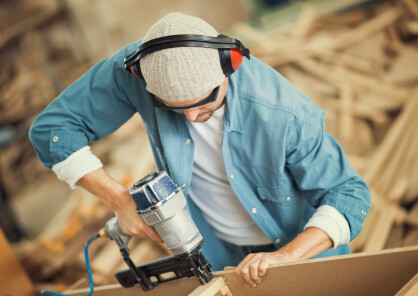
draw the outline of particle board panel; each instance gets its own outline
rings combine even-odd
[[[223,277],[233,295],[247,296],[293,295],[359,295],[378,295],[382,296],[389,295],[394,295],[405,286],[418,271],[418,246],[385,250],[376,252],[362,253],[281,264],[271,267],[263,278],[263,282],[255,288],[245,288],[233,271],[214,272],[215,277]],[[118,295],[122,296],[141,295],[158,296],[167,295],[174,296],[191,294],[199,284],[196,278],[177,280],[163,284],[148,292],[144,292],[138,287],[126,289],[117,285],[98,287],[93,295],[102,296]],[[84,295],[88,289],[73,291],[66,292],[74,296]]]

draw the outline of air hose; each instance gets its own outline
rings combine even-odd
[[[90,290],[88,294],[84,295],[87,296],[91,296],[93,292],[94,288],[94,284],[92,276],[91,268],[90,266],[88,252],[88,248],[91,242],[100,237],[100,233],[99,232],[95,234],[86,242],[86,244],[84,250],[85,259],[86,267],[88,274],[90,286]],[[70,296],[68,295],[59,293],[51,291],[47,291],[45,290],[41,292],[40,296],[50,295],[57,296]]]

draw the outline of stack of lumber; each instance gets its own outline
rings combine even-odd
[[[87,239],[105,225],[106,221],[114,214],[94,197],[80,188],[71,193],[67,185],[57,180],[55,175],[41,164],[27,136],[30,124],[41,110],[67,86],[91,67],[100,57],[90,60],[90,53],[79,49],[89,48],[83,45],[83,38],[63,1],[49,0],[0,1],[0,60],[3,70],[0,74],[0,127],[9,127],[14,131],[13,141],[1,147],[0,158],[0,184],[9,198],[20,224],[26,235],[26,239],[13,246],[20,261],[38,290],[47,289],[62,291],[77,280],[86,276],[83,248]],[[93,152],[101,158],[112,177],[128,187],[145,175],[156,170],[144,127],[139,117],[135,117],[115,134],[92,145]],[[114,242],[106,239],[95,240],[90,251],[91,264],[96,284],[105,284],[114,281],[113,273],[126,268]],[[167,251],[165,247],[146,239],[142,240],[132,240],[129,246],[135,263],[142,264],[166,255]],[[0,293],[5,292],[0,287]]]
[[[48,174],[49,170],[43,167],[31,145],[27,136],[29,126],[37,114],[68,84],[68,80],[75,80],[75,72],[81,72],[74,65],[80,65],[85,71],[90,65],[75,47],[74,30],[70,23],[69,18],[61,2],[53,0],[38,0],[34,1],[21,0],[17,1],[0,1],[0,61],[2,68],[0,75],[0,130],[6,128],[12,132],[11,140],[0,146],[0,184],[8,196],[14,195],[27,185]]]
[[[253,54],[276,69],[310,97],[313,102],[324,109],[326,118],[326,130],[338,139],[342,145],[352,165],[366,181],[372,191],[372,209],[368,214],[363,232],[351,244],[353,251],[372,251],[390,247],[397,247],[418,244],[418,160],[415,155],[418,150],[418,86],[418,30],[418,2],[414,0],[384,1],[342,14],[329,16],[318,14],[318,7],[310,4],[304,5],[293,23],[285,25],[281,23],[275,26],[273,21],[260,27],[240,23],[233,27],[233,34],[247,42]]]
[[[416,40],[418,33],[418,5],[416,0],[398,1],[383,1],[341,14],[327,15],[314,5],[308,5],[295,15],[294,21],[285,24],[272,22],[274,14],[269,14],[269,22],[258,28],[245,23],[238,23],[232,27],[232,34],[249,46],[253,55],[263,60],[275,68],[325,110],[327,130],[339,140],[347,154],[352,165],[366,180],[372,191],[372,209],[367,215],[364,231],[352,243],[353,252],[366,251],[418,244],[418,160],[413,157],[418,148],[417,120],[418,104],[418,52]],[[66,9],[53,0],[0,2],[0,7],[7,6],[9,11],[26,11],[21,17],[1,18],[0,26],[15,29],[0,31],[0,43],[3,71],[0,75],[0,125],[22,126],[24,133],[34,116],[61,90],[91,66],[87,53],[74,49],[74,43],[83,48],[82,39]],[[83,253],[84,242],[114,214],[92,196],[80,188],[67,195],[62,207],[52,214],[48,205],[35,219],[48,215],[53,216],[33,238],[14,246],[20,260],[37,287],[61,291],[69,284],[86,276]],[[155,168],[145,130],[139,118],[135,117],[113,135],[93,145],[93,150],[103,161],[107,170],[115,179],[128,187]],[[44,180],[41,186],[33,180],[49,173],[40,164],[27,139],[22,137],[0,153],[0,177],[10,193],[16,193],[29,182],[40,190],[48,188],[58,195],[63,193],[51,185],[58,180]],[[125,267],[115,243],[100,238],[92,244],[90,252],[91,264],[96,284],[114,283],[113,273]],[[147,239],[135,239],[130,244],[133,260],[138,265],[168,254],[164,247]],[[34,215],[25,215],[23,209],[19,217],[29,227]],[[40,9],[32,2],[45,4]]]

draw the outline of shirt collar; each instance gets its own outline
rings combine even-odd
[[[226,106],[224,120],[224,132],[233,132],[244,133],[244,125],[242,109],[240,100],[239,100],[236,77],[232,74],[229,78],[228,88],[226,94]]]

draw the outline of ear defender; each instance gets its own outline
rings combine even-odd
[[[218,49],[220,60],[222,70],[226,77],[230,76],[233,73],[241,66],[244,56],[250,60],[250,51],[238,39],[230,38],[224,35],[220,35],[215,37],[201,35],[183,34],[181,35],[173,35],[157,38],[144,43],[136,50],[124,59],[124,65],[126,70],[132,73],[140,79],[144,79],[141,71],[139,62],[142,57],[153,52],[164,49],[178,47],[201,47]]]
[[[139,63],[135,63],[135,64],[130,65],[128,69],[128,71],[129,71],[135,75],[137,77],[141,79],[144,79],[141,72],[140,68],[138,67],[139,65]]]

